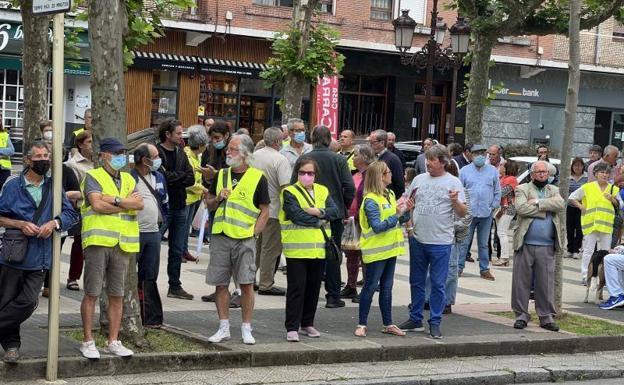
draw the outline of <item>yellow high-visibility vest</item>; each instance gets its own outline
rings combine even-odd
[[[357,169],[355,166],[353,161],[355,156],[354,151],[352,151],[352,152],[345,155],[343,154],[346,157],[347,163],[348,166],[350,171],[356,171]]]
[[[115,214],[102,214],[95,212],[91,206],[87,206],[87,199],[85,199],[81,207],[82,223],[82,244],[83,250],[89,246],[96,246],[113,247],[119,244],[120,249],[129,253],[139,252],[140,245],[139,240],[139,227],[135,210],[130,210]],[[118,189],[110,174],[102,167],[86,172],[101,184],[103,195],[116,196],[123,198],[129,197],[135,189],[136,183],[133,177],[128,173],[120,172],[121,188]],[[84,197],[84,179],[81,184],[81,189]]]
[[[202,175],[200,171],[196,171],[200,166],[200,160],[198,156],[187,146],[184,149],[190,164],[194,171],[194,178],[195,182],[193,186],[186,188],[186,205],[190,205],[198,201],[202,198],[202,194],[195,191],[202,190]]]
[[[608,184],[605,190],[601,191],[597,181],[585,184],[581,187],[584,191],[584,196],[582,200],[582,204],[586,209],[585,213],[581,216],[581,221],[582,231],[584,235],[590,234],[596,232],[611,234],[613,230],[613,225],[615,217],[615,211],[611,202],[604,197],[604,192],[611,193],[611,184]],[[619,187],[613,186],[613,195],[616,196],[619,192]]]
[[[361,228],[360,243],[362,254],[362,259],[365,264],[403,255],[405,253],[404,242],[404,238],[399,223],[392,229],[379,233],[375,233],[369,223],[364,208],[366,199],[372,199],[378,206],[380,214],[380,220],[383,221],[396,214],[396,200],[392,191],[388,191],[389,199],[374,193],[368,193],[364,198],[361,206],[359,210],[359,219]]]
[[[223,203],[222,201],[216,211],[213,226],[212,233],[217,234],[222,233],[227,236],[234,239],[246,239],[254,236],[254,227],[257,219],[260,213],[260,209],[255,206],[253,200],[256,189],[263,174],[261,170],[249,167],[230,195]],[[219,170],[216,188],[216,194],[218,197],[222,189],[226,187],[231,189],[232,184],[231,173],[231,168]],[[227,185],[224,184],[225,174],[227,172]]]
[[[10,140],[8,131],[4,131],[0,132],[0,148],[7,148],[9,145],[9,140]],[[8,159],[0,159],[0,168],[4,169],[11,170],[12,165],[11,162],[10,157],[6,158]]]
[[[325,259],[325,239],[321,230],[313,227],[296,225],[290,220],[286,219],[286,215],[283,208],[284,200],[284,191],[291,193],[297,200],[302,209],[311,207],[306,199],[299,190],[297,186],[305,191],[305,187],[298,182],[296,184],[289,186],[282,191],[281,196],[282,207],[279,214],[279,219],[281,230],[281,235],[284,255],[288,258],[311,259]],[[307,197],[314,202],[314,207],[321,209],[326,208],[326,201],[329,195],[329,190],[324,186],[316,183],[313,185],[314,197]],[[331,231],[328,225],[324,225],[327,237],[331,237]]]

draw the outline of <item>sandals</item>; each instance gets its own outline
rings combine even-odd
[[[79,291],[80,289],[78,283],[74,280],[70,281],[68,281],[66,287],[69,290],[75,291]]]
[[[390,325],[388,326],[384,326],[382,330],[382,333],[389,334],[397,336],[404,336],[407,334],[395,325]]]
[[[507,258],[501,258],[496,261],[492,262],[492,265],[499,267],[508,267],[510,264],[510,260]]]
[[[358,325],[356,328],[355,333],[354,331],[355,336],[360,337],[366,337],[367,329],[367,327],[362,325]]]

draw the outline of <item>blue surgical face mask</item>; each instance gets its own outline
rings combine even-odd
[[[214,147],[219,150],[223,149],[225,146],[225,140],[220,140],[222,141],[214,142],[213,143]]]
[[[156,158],[158,159],[153,159],[150,168],[151,171],[156,171],[160,168],[162,164],[162,159],[160,158]]]
[[[549,176],[548,179],[547,183],[550,184],[552,184],[554,180],[554,176]]]
[[[482,167],[485,165],[486,159],[485,155],[479,155],[474,157],[473,162],[477,167]]]
[[[110,166],[115,170],[117,171],[125,167],[127,161],[126,156],[125,154],[121,154],[117,155],[113,155],[110,162]]]
[[[305,142],[306,137],[305,132],[296,132],[294,136],[294,138],[295,142],[300,143],[300,144]]]

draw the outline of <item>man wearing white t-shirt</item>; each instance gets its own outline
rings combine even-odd
[[[445,167],[450,161],[448,151],[444,145],[434,145],[425,152],[427,172],[416,177],[409,188],[409,196],[414,198],[416,204],[412,216],[413,228],[409,235],[411,303],[409,319],[399,326],[404,331],[424,331],[422,320],[425,300],[425,284],[428,270],[431,278],[431,291],[429,303],[431,312],[429,322],[431,338],[442,338],[440,326],[442,313],[445,306],[445,286],[451,249],[454,239],[454,217],[464,217],[467,211],[464,189],[460,180],[445,171]]]

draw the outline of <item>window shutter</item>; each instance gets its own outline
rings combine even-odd
[[[400,10],[408,9],[410,10],[409,15],[412,18],[419,24],[424,24],[426,20],[425,14],[426,8],[426,0],[397,0],[398,6],[395,13],[397,18],[401,14]]]

